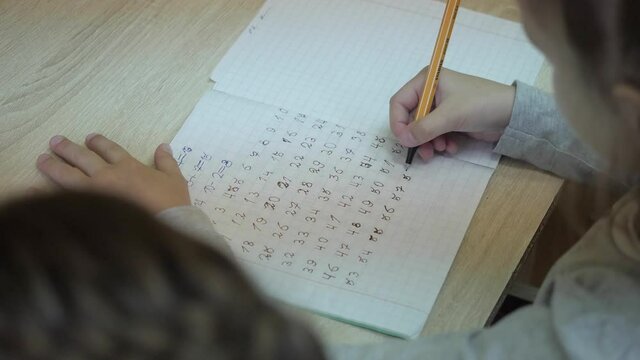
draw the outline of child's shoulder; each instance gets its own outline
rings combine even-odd
[[[559,275],[581,269],[596,267],[600,269],[615,269],[636,276],[640,282],[640,186],[630,191],[614,205],[609,215],[599,220],[583,237],[577,244],[562,257],[552,269],[549,275],[550,280]]]
[[[539,301],[546,302],[550,305],[571,302],[568,313],[588,312],[605,314],[630,315],[638,314],[637,305],[640,301],[640,239],[638,230],[640,223],[640,187],[631,191],[617,202],[608,216],[600,220],[584,235],[582,239],[555,264],[544,283],[538,297]],[[640,315],[637,319],[640,326]]]
[[[640,302],[640,243],[638,235],[638,226],[640,215],[640,188],[630,192],[617,203],[609,216],[598,221],[582,239],[562,258],[553,267],[538,295],[537,302],[550,308],[559,336],[567,341],[564,345],[570,352],[578,354],[589,354],[588,358],[626,358],[631,352],[640,358],[640,343],[636,343],[640,329],[640,314],[637,307]]]

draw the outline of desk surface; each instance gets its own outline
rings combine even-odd
[[[79,141],[88,133],[100,132],[121,143],[137,157],[151,163],[153,150],[158,143],[170,141],[209,85],[209,74],[262,4],[262,0],[192,0],[182,1],[160,0],[137,1],[119,0],[91,1],[69,0],[40,1],[32,0],[1,0],[0,5],[0,155],[0,198],[18,193],[28,186],[45,182],[35,170],[35,156],[46,150],[48,138],[57,133]],[[432,333],[476,328],[484,325],[520,262],[561,187],[561,180],[510,159],[503,159],[485,193],[425,328],[425,333]],[[313,315],[304,314],[325,338],[342,342],[376,341],[381,335]],[[518,11],[514,0],[466,0],[462,6],[510,19],[517,19]],[[541,75],[541,86],[548,84],[548,76]]]

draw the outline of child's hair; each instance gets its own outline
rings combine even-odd
[[[570,46],[580,58],[580,67],[585,79],[598,93],[617,115],[623,113],[612,97],[614,86],[622,84],[629,86],[640,92],[640,0],[561,0],[561,9]],[[640,171],[640,143],[636,140],[639,135],[638,125],[612,121],[616,119],[602,119],[604,126],[615,126],[619,137],[618,143],[626,145],[624,155],[615,153],[615,158],[608,159],[610,169],[616,177],[627,176],[617,171]],[[637,180],[625,178],[627,184]]]
[[[596,89],[598,95],[616,111],[616,107],[611,98],[613,87],[618,84],[626,84],[640,91],[640,0],[561,0],[559,3],[570,46],[580,58],[581,71],[586,81]],[[624,180],[627,186],[633,183],[636,174],[627,175],[619,172],[619,168],[635,167],[635,171],[640,170],[640,145],[637,141],[638,131],[620,124],[616,124],[610,119],[602,119],[602,126],[620,126],[622,133],[619,142],[628,148],[623,157],[606,159],[610,170],[614,179],[603,176],[598,180],[597,189],[571,183],[566,190],[568,199],[572,205],[563,210],[576,233],[581,234],[617,200],[627,190],[615,184],[617,180]],[[589,218],[580,220],[578,214],[584,213],[587,208],[593,212]],[[636,225],[640,230],[640,216],[636,220]]]
[[[640,89],[640,1],[634,0],[562,0],[562,8],[569,39],[587,66],[589,72],[593,74],[598,85],[605,88],[612,86],[616,82],[625,82]]]
[[[307,330],[277,311],[255,291],[233,262],[214,249],[166,226],[141,209],[124,201],[100,195],[65,193],[14,201],[0,207],[0,358],[7,359],[256,359],[323,359],[322,350]]]

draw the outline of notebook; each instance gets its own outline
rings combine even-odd
[[[340,320],[401,337],[416,337],[423,327],[498,160],[490,144],[465,141],[458,156],[443,156],[408,167],[403,163],[407,152],[388,132],[388,102],[391,95],[424,66],[430,54],[444,7],[439,2],[404,0],[268,0],[211,75],[216,84],[202,98],[171,144],[189,185],[193,203],[207,213],[255,284],[273,298]],[[452,39],[446,65],[454,69],[509,84],[516,79],[533,82],[542,65],[543,57],[528,43],[518,24],[463,10]]]

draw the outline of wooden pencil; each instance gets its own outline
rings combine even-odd
[[[422,94],[420,98],[419,105],[415,115],[414,121],[419,121],[425,117],[431,111],[434,106],[436,93],[441,72],[444,62],[445,56],[449,43],[460,4],[460,0],[447,0],[445,10],[431,60]],[[418,148],[410,148],[407,156],[406,163],[411,164],[416,152]]]

